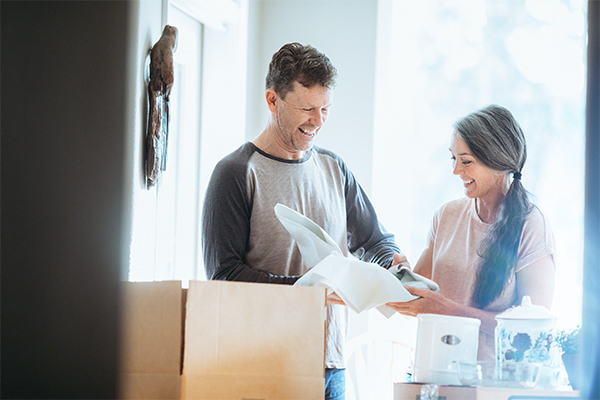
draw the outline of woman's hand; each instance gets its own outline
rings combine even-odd
[[[395,302],[387,303],[386,305],[398,312],[404,315],[411,316],[417,316],[418,314],[425,313],[449,315],[458,315],[457,311],[458,304],[439,293],[429,290],[416,288],[409,286],[405,286],[405,289],[410,293],[416,296],[419,296],[419,298],[406,302]]]
[[[404,287],[412,294],[420,297],[411,301],[405,302],[397,302],[387,303],[386,305],[398,312],[404,315],[411,316],[415,316],[426,313],[431,314],[438,314],[479,319],[481,321],[480,330],[488,334],[493,336],[496,324],[495,317],[499,312],[490,312],[467,306],[463,306],[449,299],[440,293],[424,289],[420,289],[408,286]]]

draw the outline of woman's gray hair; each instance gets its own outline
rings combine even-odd
[[[479,243],[477,251],[482,260],[477,272],[471,304],[482,309],[499,297],[512,274],[517,263],[519,242],[526,217],[532,207],[528,194],[522,185],[520,178],[527,156],[525,137],[521,128],[511,112],[505,108],[497,105],[490,105],[458,120],[454,125],[456,133],[465,143],[475,158],[488,168],[498,171],[516,174],[500,207],[498,218],[493,222]]]
[[[510,111],[503,107],[496,105],[489,105],[458,120],[454,125],[457,134],[467,145],[474,156],[486,166],[494,170],[503,172],[520,173],[526,161],[527,153],[525,137],[520,126]]]

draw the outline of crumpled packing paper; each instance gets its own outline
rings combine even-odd
[[[312,268],[332,253],[343,254],[334,240],[321,227],[311,220],[299,213],[281,204],[276,204],[274,209],[276,215],[282,224],[295,240],[302,255],[303,261],[308,270]]]
[[[416,298],[405,289],[404,285],[439,291],[439,287],[436,283],[413,272],[407,267],[393,267],[387,270],[374,263],[369,263],[345,257],[333,239],[321,228],[314,222],[295,211],[281,204],[276,204],[275,209],[276,216],[296,241],[302,255],[304,263],[309,270],[294,284],[298,286],[323,286],[328,288],[328,292],[335,292],[345,303],[349,307],[357,313],[376,307],[382,314],[389,318],[396,312],[384,304],[390,302],[406,302]]]

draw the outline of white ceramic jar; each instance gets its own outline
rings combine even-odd
[[[547,366],[556,366],[560,353],[556,340],[556,319],[547,308],[537,305],[533,305],[529,296],[524,296],[520,306],[513,307],[496,316],[497,326],[495,330],[496,362],[524,362],[541,364]]]

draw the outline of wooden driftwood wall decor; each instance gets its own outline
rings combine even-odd
[[[150,78],[148,86],[149,103],[147,136],[146,141],[146,155],[145,159],[146,185],[148,189],[155,185],[160,171],[166,171],[169,118],[169,97],[174,81],[173,54],[177,46],[177,39],[178,29],[172,26],[166,25],[161,37],[151,49],[150,58]]]

